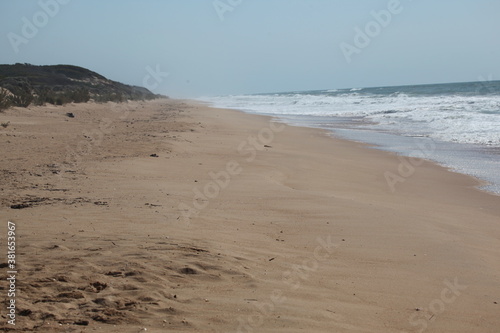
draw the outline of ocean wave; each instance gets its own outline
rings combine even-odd
[[[399,87],[399,89],[373,88],[334,89],[321,91],[297,93],[227,96],[209,98],[208,101],[218,107],[233,108],[250,112],[281,116],[303,116],[323,118],[340,117],[353,117],[366,119],[371,124],[375,123],[374,128],[396,132],[405,135],[424,135],[444,141],[500,146],[500,95],[494,94],[474,93],[474,91],[455,91],[450,87],[439,87],[439,89],[448,93],[436,94],[431,92],[430,88],[418,87],[417,91],[413,91],[407,87]],[[460,85],[458,90],[466,90]],[[472,85],[469,90],[476,89]]]

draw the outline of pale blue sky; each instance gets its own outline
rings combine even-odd
[[[399,0],[389,0],[178,0],[0,0],[0,63],[71,64],[86,67],[114,80],[142,86],[149,69],[158,68],[169,76],[160,76],[161,82],[147,81],[154,91],[176,97],[197,97],[202,95],[271,92],[444,82],[475,81],[482,76],[500,79],[500,0]],[[383,24],[378,23],[371,12],[392,11],[391,18],[383,17]],[[357,49],[348,62],[340,46],[348,44]],[[355,44],[356,29],[371,28],[369,41],[360,36]],[[26,27],[26,21],[37,29],[36,33]],[[214,3],[220,6],[217,14]]]

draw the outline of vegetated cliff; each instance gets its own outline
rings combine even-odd
[[[61,105],[73,102],[77,103],[86,102],[92,99],[97,102],[105,102],[110,101],[121,102],[129,100],[149,100],[166,96],[155,94],[143,87],[131,86],[110,80],[99,74],[84,68],[70,65],[37,66],[28,64],[17,64],[13,65],[0,65],[0,109],[12,106],[28,107],[30,104],[43,105],[47,103]]]

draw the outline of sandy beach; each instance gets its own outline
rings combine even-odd
[[[500,320],[500,197],[476,189],[480,182],[427,161],[405,158],[358,143],[332,138],[328,131],[290,126],[274,122],[271,118],[212,108],[189,101],[163,99],[149,102],[138,102],[14,108],[0,114],[0,123],[11,122],[0,128],[0,196],[1,244],[6,243],[8,220],[16,227],[16,302],[15,331],[58,332],[374,332],[387,333],[398,332],[499,332]],[[6,245],[2,247],[2,329],[14,329],[8,320]]]

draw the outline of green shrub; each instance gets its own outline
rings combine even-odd
[[[87,89],[81,88],[80,89],[65,91],[55,92],[52,90],[45,89],[38,91],[34,103],[37,105],[44,105],[47,103],[57,105],[62,105],[73,102],[76,103],[87,103],[90,99],[90,93]]]
[[[68,97],[70,98],[72,102],[79,103],[85,103],[89,101],[90,99],[90,93],[88,89],[80,88],[82,89],[80,89],[70,92]]]
[[[23,107],[27,107],[33,102],[34,98],[32,94],[28,92],[23,91],[16,95],[10,97],[13,106]]]
[[[33,103],[38,106],[42,106],[46,104],[48,102],[49,96],[49,94],[52,92],[48,89],[42,89],[38,91],[37,90],[37,94],[35,98]]]
[[[0,88],[0,112],[10,107],[11,103],[11,101],[6,90]]]
[[[127,97],[120,93],[116,93],[106,92],[94,96],[94,100],[99,103],[114,102],[120,103],[123,102],[127,101]]]

